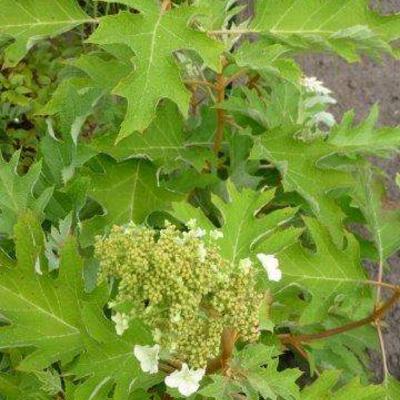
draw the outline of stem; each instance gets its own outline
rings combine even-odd
[[[339,334],[358,328],[371,323],[379,321],[392,306],[399,301],[400,297],[400,291],[398,288],[391,298],[379,308],[378,308],[369,316],[363,319],[349,323],[339,327],[330,329],[317,333],[313,334],[299,335],[283,334],[279,336],[283,344],[304,343],[310,342],[322,339]]]
[[[164,11],[168,11],[172,8],[172,4],[171,0],[163,0],[162,5],[162,10]]]
[[[242,29],[234,30],[224,29],[222,30],[217,30],[207,31],[208,34],[213,35],[238,35],[254,33],[258,33],[258,31],[254,30],[246,29]]]
[[[228,78],[226,79],[225,83],[225,87],[227,86],[240,77],[248,72],[246,69],[243,69],[232,75]]]
[[[190,85],[201,85],[209,87],[215,89],[215,85],[212,83],[204,80],[184,80],[184,83]]]
[[[221,369],[225,373],[227,369],[228,364],[233,352],[235,344],[238,338],[238,334],[236,330],[231,328],[231,329],[226,328],[223,332],[221,339],[221,352],[220,356],[210,361],[207,366],[207,374],[211,374],[216,372]]]
[[[217,107],[224,101],[225,97],[225,90],[226,84],[225,79],[222,73],[218,74],[215,86],[217,94],[216,104],[217,110],[216,108],[217,126],[216,133],[215,133],[213,149],[217,156],[221,148],[221,145],[223,140],[225,123],[225,110]]]
[[[389,372],[387,359],[386,352],[386,348],[385,344],[380,320],[376,320],[376,325],[379,341],[381,352],[382,361],[383,377],[383,381],[386,382],[389,376]]]

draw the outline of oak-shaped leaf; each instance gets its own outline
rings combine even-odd
[[[305,388],[301,393],[300,400],[319,400],[324,399],[341,400],[345,400],[349,398],[353,398],[359,400],[379,400],[384,399],[385,391],[382,385],[371,385],[365,386],[360,383],[359,379],[355,378],[347,384],[337,389],[337,385],[340,380],[341,371],[336,370],[326,370],[310,385]]]
[[[360,263],[360,256],[359,245],[354,236],[349,233],[345,234],[347,244],[345,248],[338,247],[332,240],[327,228],[313,218],[305,217],[305,223],[315,245],[315,251],[305,247],[299,242],[278,253],[278,257],[280,261],[280,267],[283,273],[283,277],[276,290],[281,291],[294,284],[304,288],[311,294],[311,301],[304,311],[300,319],[300,324],[317,323],[323,319],[337,295],[356,295],[359,289],[365,287],[364,297],[368,295],[370,289],[364,285],[367,277]]]
[[[174,58],[174,53],[179,50],[188,50],[196,52],[204,61],[207,66],[216,71],[220,68],[219,57],[224,48],[222,44],[208,37],[205,33],[194,29],[190,26],[194,17],[205,11],[195,6],[189,6],[183,5],[168,11],[163,10],[158,1],[154,0],[145,1],[126,0],[121,2],[139,11],[139,13],[120,12],[118,15],[103,17],[98,28],[88,40],[92,43],[101,45],[114,44],[123,44],[128,46],[135,54],[133,61],[135,69],[129,76],[121,80],[115,88],[114,93],[127,99],[127,112],[120,131],[119,138],[120,140],[136,131],[143,132],[148,126],[153,118],[159,101],[163,98],[167,98],[175,102],[183,115],[187,117],[191,94],[185,87],[180,76],[178,67]]]
[[[260,249],[273,249],[277,251],[293,243],[298,238],[290,231],[285,235],[286,230],[283,226],[295,216],[297,209],[289,207],[272,211],[268,213],[260,212],[264,206],[268,205],[274,199],[274,190],[256,191],[244,188],[239,191],[232,182],[228,181],[227,186],[227,197],[225,201],[216,195],[212,196],[213,203],[221,214],[221,231],[223,235],[218,241],[222,256],[231,263],[235,264],[253,254]],[[190,218],[195,218],[203,229],[210,230],[216,229],[212,222],[205,216],[201,210],[186,203],[175,203],[173,215],[183,222],[187,222]]]
[[[374,56],[392,52],[391,43],[400,37],[400,16],[396,15],[382,16],[370,9],[368,0],[340,0],[336,1],[324,0],[284,0],[277,2],[273,0],[265,0],[256,3],[255,17],[250,26],[251,30],[262,34],[297,50],[309,49],[335,52],[349,61],[357,61],[362,53],[366,53]]]
[[[136,223],[143,223],[149,214],[155,211],[161,211],[169,208],[172,201],[178,201],[182,197],[160,186],[157,175],[157,167],[147,160],[143,159],[133,159],[118,163],[109,157],[101,156],[96,159],[96,170],[88,169],[85,174],[91,181],[88,195],[102,206],[104,213],[83,222],[83,230],[80,243],[84,246],[90,245],[95,235],[101,233],[107,228],[115,224],[122,225],[132,221]]]
[[[116,144],[118,133],[113,133],[99,136],[92,141],[90,146],[99,152],[111,155],[115,160],[122,161],[130,158],[145,157],[158,166],[162,166],[179,161],[183,161],[198,166],[200,170],[205,164],[204,159],[213,160],[214,156],[210,149],[213,143],[211,140],[200,140],[195,137],[189,138],[185,130],[183,118],[176,105],[168,101],[163,104],[158,108],[156,116],[144,134],[135,132],[120,141]]]
[[[16,222],[19,215],[29,209],[42,214],[51,197],[53,190],[51,187],[45,187],[39,194],[35,194],[35,189],[40,177],[42,167],[41,162],[34,163],[26,173],[21,176],[18,172],[18,166],[20,158],[20,151],[16,151],[8,163],[4,160],[0,153],[0,232],[11,236]]]

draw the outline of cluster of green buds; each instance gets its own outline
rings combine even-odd
[[[221,334],[225,328],[234,328],[242,339],[248,341],[257,340],[259,334],[258,323],[259,306],[262,302],[262,295],[255,290],[255,274],[249,259],[243,260],[237,265],[232,265],[221,256],[218,242],[223,234],[217,230],[208,232],[196,226],[196,221],[192,220],[187,223],[189,229],[183,232],[173,225],[167,223],[164,229],[158,230],[132,224],[125,226],[114,226],[108,236],[96,240],[95,253],[100,262],[99,281],[114,281],[119,287],[113,303],[115,310],[122,311],[113,315],[118,335],[128,328],[130,319],[140,319],[152,330],[155,343],[168,352],[173,357],[195,368],[205,368],[207,361],[219,355]]]

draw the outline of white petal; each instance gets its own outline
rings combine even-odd
[[[129,327],[129,318],[124,314],[118,312],[111,317],[111,318],[114,323],[115,323],[115,327],[117,335],[121,336]]]
[[[318,113],[313,116],[312,121],[313,124],[317,124],[322,123],[329,127],[335,126],[336,122],[335,118],[331,113],[323,111]]]
[[[191,370],[191,375],[193,378],[194,379],[199,382],[201,381],[205,374],[205,369],[198,369],[196,370]]]
[[[200,228],[195,228],[197,229],[194,229],[190,231],[191,235],[192,235],[197,238],[201,238],[205,236],[206,235],[206,231],[205,230]]]
[[[178,388],[179,384],[180,384],[182,379],[180,375],[181,373],[180,371],[176,370],[165,378],[165,384],[169,387],[174,388]]]
[[[261,253],[260,252],[257,256],[258,260],[261,262],[262,266],[266,269],[275,269],[279,268],[279,260],[273,255],[269,255]]]
[[[183,363],[180,371],[175,371],[171,374],[165,378],[166,385],[173,388],[177,388],[180,393],[185,396],[189,396],[196,392],[201,384],[199,384],[205,373],[205,369],[191,370],[186,363]]]
[[[190,219],[186,224],[189,229],[194,229],[197,225],[197,220],[193,218],[194,219]]]
[[[246,259],[241,259],[239,262],[239,268],[246,273],[248,273],[250,270],[252,266],[252,260],[251,262],[250,258],[244,258]]]
[[[178,388],[179,391],[182,395],[187,397],[195,393],[199,388],[199,383],[192,382],[188,381],[185,381],[181,383]]]
[[[224,236],[222,232],[218,230],[214,230],[210,231],[210,236],[212,240],[217,240],[223,238],[223,236]]]
[[[160,346],[156,344],[153,347],[136,345],[134,348],[134,354],[140,363],[140,366],[143,371],[148,373],[153,374],[158,372],[158,364],[159,358]]]
[[[266,272],[267,272],[268,278],[271,281],[280,281],[282,277],[282,272],[279,268],[279,260],[273,255],[267,255],[262,253],[258,253],[257,257],[261,263]]]
[[[198,256],[201,262],[204,262],[206,260],[207,252],[206,247],[205,249],[204,243],[200,243],[199,247],[198,248]]]
[[[272,270],[267,270],[268,277],[270,281],[274,281],[277,282],[281,280],[282,276],[282,271],[279,269],[270,269]]]

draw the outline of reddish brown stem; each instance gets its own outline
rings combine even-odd
[[[207,374],[211,374],[221,370],[225,373],[226,371],[234,349],[235,344],[238,338],[238,334],[236,330],[232,329],[224,329],[221,339],[221,352],[220,356],[210,361],[207,366]]]
[[[170,0],[163,0],[162,5],[162,10],[165,11],[169,11],[172,7],[172,1]]]
[[[214,144],[213,149],[217,156],[221,148],[222,143],[224,134],[225,122],[225,110],[218,107],[225,99],[225,79],[222,73],[217,75],[216,83],[215,85],[217,97],[216,100],[216,105],[217,127],[214,140]]]
[[[339,334],[355,329],[359,328],[366,325],[380,320],[391,307],[399,301],[400,297],[400,291],[398,288],[391,298],[385,303],[380,307],[375,310],[371,315],[363,319],[349,323],[339,327],[330,329],[315,334],[297,335],[286,334],[278,335],[282,343],[285,344],[293,345],[294,343],[298,344],[310,342],[322,339]]]

